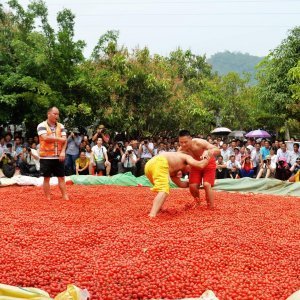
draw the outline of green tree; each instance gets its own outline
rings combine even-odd
[[[260,100],[260,106],[262,110],[266,112],[264,120],[268,127],[282,131],[285,131],[287,139],[289,136],[289,129],[296,130],[296,128],[291,127],[299,118],[297,112],[294,108],[297,100],[292,94],[292,90],[290,87],[297,83],[296,82],[294,76],[289,76],[289,71],[296,66],[300,58],[300,27],[296,27],[291,30],[287,38],[259,64],[258,73],[258,84],[257,95]]]

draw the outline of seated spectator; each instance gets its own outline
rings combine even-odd
[[[257,175],[256,179],[263,178],[267,178],[274,177],[276,168],[276,163],[272,162],[274,163],[272,164],[271,156],[269,155],[267,155],[266,158],[261,165],[261,166]]]
[[[85,153],[87,158],[91,159],[92,153],[90,144],[86,144],[85,149]]]
[[[242,177],[248,177],[252,178],[254,174],[254,170],[252,162],[250,158],[250,156],[246,156],[243,163],[242,162],[241,170],[240,172]]]
[[[275,174],[275,178],[284,181],[289,179],[291,175],[291,173],[289,165],[286,160],[286,158],[281,156],[281,157],[278,158],[278,161]]]
[[[40,177],[39,176],[40,166],[40,159],[38,151],[36,149],[36,144],[32,143],[31,147],[28,147],[25,143],[24,145],[21,157],[21,161],[19,165],[21,175],[32,176]]]
[[[289,182],[299,182],[300,168],[300,157],[298,157],[295,162],[290,169],[290,170],[292,174],[293,175],[289,178]]]
[[[220,155],[217,157],[216,166],[216,179],[223,179],[227,178],[227,166],[223,159],[222,155]]]
[[[76,168],[76,175],[89,175],[89,171],[90,159],[86,157],[86,153],[85,151],[81,151],[79,157],[80,158],[77,158],[75,162]]]
[[[121,173],[127,172],[131,172],[134,176],[136,173],[136,164],[137,158],[133,150],[132,146],[128,145],[125,152],[122,156],[121,162],[122,164]]]
[[[94,168],[95,166],[95,173],[102,176],[105,170],[106,175],[109,176],[111,167],[110,161],[109,163],[108,159],[107,150],[105,146],[102,145],[103,142],[101,137],[97,139],[97,143],[96,145],[92,147],[92,159],[90,163]],[[91,168],[93,174],[93,168]]]
[[[227,163],[227,170],[230,178],[236,179],[240,178],[240,172],[241,166],[239,162],[235,159],[235,154],[231,154],[233,155],[230,155],[230,159]]]
[[[14,174],[16,169],[15,160],[15,154],[13,150],[12,149],[12,145],[13,144],[9,143],[5,145],[7,146],[6,147],[2,153],[1,157],[0,158],[0,168],[1,168],[4,175],[9,178],[13,177]]]

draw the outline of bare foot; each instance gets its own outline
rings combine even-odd
[[[50,196],[46,196],[47,201],[48,200],[51,200],[51,196],[49,195]]]
[[[64,195],[63,198],[63,200],[70,200],[68,195]]]
[[[157,216],[155,215],[150,213],[148,216],[150,217],[148,218],[152,218],[151,219]]]

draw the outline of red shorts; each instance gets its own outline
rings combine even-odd
[[[215,179],[216,173],[216,160],[214,156],[210,159],[210,160],[208,164],[205,168],[201,169],[199,169],[192,167],[191,168],[189,179],[189,183],[192,184],[202,184],[202,179],[203,181],[203,182],[207,182],[211,184],[211,186],[214,186]]]

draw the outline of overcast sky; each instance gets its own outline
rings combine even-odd
[[[75,38],[84,40],[87,44],[84,54],[88,57],[96,44],[100,36],[108,30],[119,30],[120,34],[119,43],[130,49],[147,46],[152,54],[157,53],[163,55],[167,55],[178,47],[185,49],[191,49],[193,53],[202,55],[206,54],[208,58],[215,53],[227,50],[241,52],[259,56],[267,55],[269,51],[277,47],[288,34],[288,30],[300,25],[300,0],[45,0],[49,13],[49,20],[52,26],[56,29],[56,13],[64,8],[70,9],[75,15]],[[18,0],[25,7],[31,1],[25,0]]]

